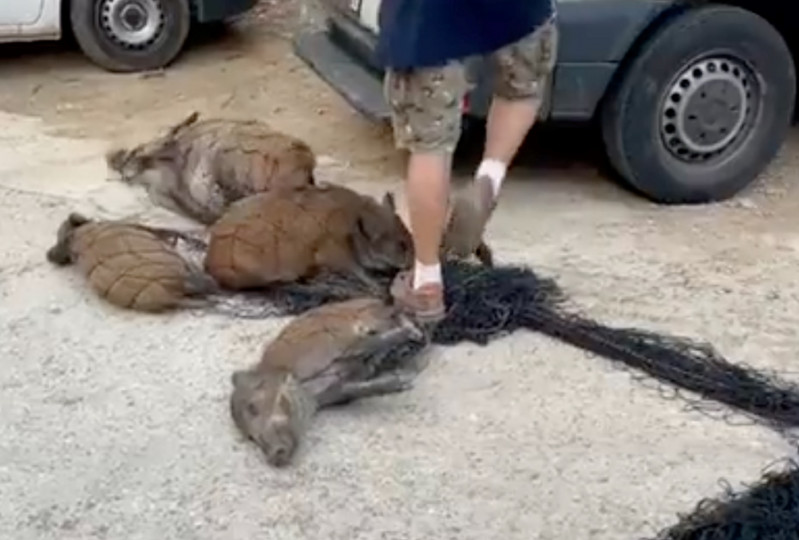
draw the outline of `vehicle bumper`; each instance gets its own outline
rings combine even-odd
[[[249,10],[256,5],[258,0],[195,0],[196,12],[196,17],[198,21],[202,23],[220,21],[243,13]]]
[[[346,16],[332,12],[329,16],[327,30],[306,31],[298,33],[293,42],[295,54],[306,63],[328,84],[358,111],[373,120],[383,121],[390,119],[390,109],[385,99],[383,89],[383,70],[375,57],[376,37]],[[467,62],[468,77],[477,84],[468,96],[469,107],[466,113],[477,116],[484,116],[487,111],[489,93],[485,84],[487,72],[483,63],[476,59]]]
[[[625,54],[642,29],[674,4],[674,0],[595,0],[578,2],[560,1],[558,9],[560,36],[558,62],[539,114],[540,120],[587,120],[593,117],[599,103]],[[373,119],[388,119],[391,112],[383,97],[382,70],[375,57],[376,35],[333,7],[329,12],[326,30],[299,34],[294,41],[295,54],[311,66],[321,78],[339,93],[358,111]],[[485,117],[491,98],[489,65],[478,58],[467,61],[468,77],[476,84],[468,97],[468,114],[477,117]]]
[[[362,114],[373,120],[382,121],[389,119],[390,110],[384,98],[381,75],[354,59],[351,55],[332,40],[330,34],[324,31],[301,32],[294,39],[294,53],[303,60],[328,84],[334,89],[352,106]]]

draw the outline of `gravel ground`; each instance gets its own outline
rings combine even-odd
[[[371,125],[349,108],[293,56],[283,34],[263,22],[251,21],[233,34],[193,47],[162,77],[115,76],[97,70],[71,49],[31,46],[9,53],[0,66],[0,213],[0,358],[4,359],[0,377],[0,539],[310,539],[632,539],[651,535],[704,497],[719,494],[723,478],[736,487],[756,479],[766,465],[789,454],[788,444],[763,427],[730,425],[687,410],[602,360],[535,334],[518,334],[489,345],[439,349],[413,390],[320,414],[294,466],[280,472],[267,467],[256,449],[239,438],[227,414],[230,372],[256,361],[261,348],[286,320],[238,321],[211,314],[185,313],[151,316],[121,312],[98,301],[71,270],[50,267],[43,258],[59,223],[71,209],[108,217],[134,214],[166,224],[178,219],[149,207],[141,194],[107,181],[101,154],[112,144],[145,136],[196,109],[210,115],[257,116],[307,139],[320,155],[320,177],[348,184],[375,195],[392,188],[401,196],[402,163],[384,127]],[[799,159],[799,139],[795,134],[756,187],[728,203],[696,208],[659,208],[623,191],[578,158],[554,163],[540,156],[574,155],[569,145],[531,144],[532,158],[514,170],[488,234],[499,261],[525,263],[559,280],[583,311],[603,320],[707,338],[735,361],[794,372],[799,344],[799,231],[796,172]]]

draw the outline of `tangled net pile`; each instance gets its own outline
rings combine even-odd
[[[538,277],[530,268],[510,266],[490,268],[461,262],[451,262],[444,266],[448,311],[447,316],[433,331],[432,342],[441,346],[469,342],[483,345],[520,329],[539,332],[605,358],[668,386],[672,390],[663,396],[683,399],[696,410],[728,416],[736,412],[787,435],[790,428],[799,427],[799,385],[745,366],[730,363],[709,344],[634,328],[613,328],[570,312],[564,306],[567,299],[554,280]],[[703,500],[692,514],[682,517],[676,525],[660,533],[656,540],[799,540],[799,467],[795,463],[787,471],[765,475],[760,484],[739,495],[730,490],[719,500]],[[325,280],[312,284],[286,286],[269,295],[270,309],[287,314],[297,314],[325,303],[341,300],[360,294],[358,284],[343,276],[328,276]],[[393,362],[402,362],[417,354],[423,345],[407,344],[391,352]]]
[[[758,418],[776,428],[799,427],[799,385],[767,375],[749,367],[730,363],[709,344],[634,328],[614,328],[565,311],[561,306],[566,298],[554,281],[538,277],[530,269],[518,267],[488,269],[464,265],[454,265],[447,268],[447,278],[451,288],[449,302],[451,314],[435,334],[436,343],[450,344],[465,340],[484,344],[495,336],[521,328],[539,332],[637,370],[677,389],[676,394],[705,411],[718,410],[718,403],[734,408],[752,418]],[[700,400],[679,393],[679,389],[699,394]]]
[[[799,536],[799,465],[793,462],[782,471],[765,473],[759,482],[742,493],[735,493],[728,487],[725,494],[717,499],[707,499],[700,502],[691,514],[683,516],[677,524],[660,532],[655,540],[796,540]]]
[[[799,426],[799,385],[745,366],[730,363],[709,344],[634,328],[614,328],[569,312],[563,308],[566,297],[553,280],[539,277],[529,267],[507,266],[490,268],[463,262],[451,262],[444,266],[448,312],[446,319],[437,326],[432,337],[433,344],[448,345],[469,342],[484,345],[495,339],[521,329],[542,333],[635,370],[670,387],[662,390],[664,397],[681,398],[694,409],[726,418],[736,412],[782,432]],[[350,298],[358,286],[343,275],[315,285],[292,285],[280,290],[271,300],[277,308],[294,315],[324,303]],[[391,353],[397,362],[418,353],[420,346],[409,344]]]

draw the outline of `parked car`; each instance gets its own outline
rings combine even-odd
[[[151,70],[165,67],[180,53],[192,24],[221,21],[245,11],[254,6],[257,0],[0,0],[0,42],[56,40],[61,38],[65,29],[62,25],[69,24],[81,49],[93,62],[110,71],[127,72]]]
[[[560,40],[558,60],[541,114],[543,121],[588,121],[597,123],[609,160],[624,182],[641,194],[659,203],[702,203],[727,199],[752,182],[777,154],[791,125],[796,97],[795,53],[797,28],[786,2],[743,0],[727,3],[667,0],[558,0]],[[326,10],[326,29],[299,33],[295,39],[295,52],[359,111],[377,120],[387,120],[389,112],[381,86],[382,70],[375,57],[380,0],[322,0]],[[464,115],[482,118],[487,112],[489,68],[479,59],[469,61],[469,72],[476,85],[464,102]]]

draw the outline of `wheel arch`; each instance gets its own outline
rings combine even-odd
[[[60,21],[62,32],[67,32],[71,34],[72,31],[69,17],[72,0],[62,0],[59,4],[60,10]],[[199,0],[190,0],[189,5],[191,12],[192,22],[197,19]]]
[[[668,21],[680,15],[692,7],[694,2],[688,3],[676,3],[664,9],[651,19],[641,28],[623,54],[611,78],[598,101],[593,114],[594,120],[598,120],[607,102],[621,84],[628,72],[631,64],[656,32]]]
[[[632,48],[595,118],[613,174],[622,183],[655,202],[670,204],[691,204],[717,202],[730,198],[753,183],[776,155],[788,132],[797,95],[796,87],[795,52],[790,49],[783,33],[764,17],[752,10],[725,2],[683,2],[637,40],[636,48]],[[740,76],[748,71],[746,65],[737,71],[715,58],[704,57],[706,53],[718,50],[737,56],[758,73],[749,73],[752,93],[740,85],[740,100],[736,102],[707,96],[717,109],[726,104],[738,118],[741,105],[757,88],[759,93],[768,88],[769,99],[759,99],[756,107],[743,109],[750,118],[745,134],[730,146],[723,142],[732,126],[712,112],[706,119],[699,113],[688,118],[701,133],[702,142],[709,133],[708,145],[721,144],[718,148],[698,147],[676,155],[673,148],[686,140],[684,132],[678,141],[676,131],[676,104],[681,102],[677,94],[688,89],[699,89],[690,80],[718,70]],[[676,69],[688,68],[684,61],[696,59],[698,55],[715,66],[697,66],[675,86]],[[663,138],[661,114],[665,114],[672,128]],[[672,110],[670,115],[662,109],[666,102]],[[710,152],[708,161],[702,159],[702,152]],[[664,93],[668,87],[669,100],[664,102]],[[706,98],[704,91],[695,94]]]
[[[72,31],[71,24],[69,16],[71,4],[72,0],[62,0],[59,3],[59,17],[60,25],[62,36],[68,36],[72,39]]]
[[[738,7],[754,13],[762,17],[771,24],[781,35],[789,46],[795,69],[799,58],[799,32],[791,33],[791,17],[785,3],[780,4],[780,0],[722,0],[718,1],[700,0],[688,0],[671,5],[663,10],[654,17],[645,25],[641,29],[623,54],[620,61],[596,106],[593,116],[597,121],[607,101],[613,94],[621,83],[628,71],[630,65],[650,39],[666,22],[693,8],[712,5],[724,5]],[[795,107],[795,117],[799,112],[799,107]],[[799,103],[799,93],[797,93],[797,103]]]
[[[773,26],[786,42],[792,58],[795,72],[799,61],[799,32],[797,32],[797,24],[795,16],[795,11],[789,8],[790,2],[778,0],[722,0],[715,3],[738,7],[759,15]],[[798,112],[796,106],[799,102],[799,92],[797,92],[794,108],[794,121]],[[693,0],[696,5],[710,4],[712,2]]]

